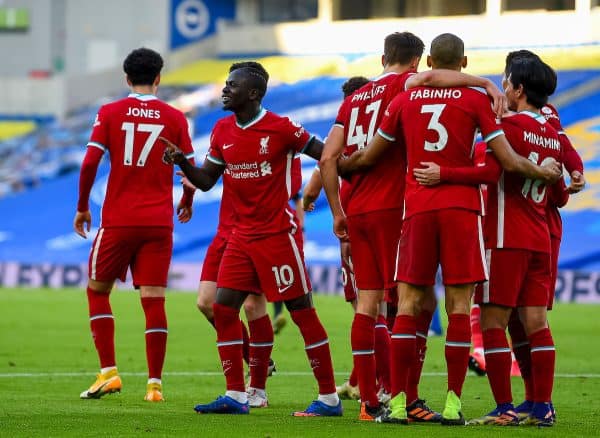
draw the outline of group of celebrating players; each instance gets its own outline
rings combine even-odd
[[[114,321],[108,297],[114,283],[130,267],[146,316],[146,341],[149,376],[146,401],[163,401],[161,379],[167,333],[164,299],[172,247],[172,164],[180,166],[185,190],[177,210],[181,223],[191,219],[194,186],[206,192],[222,177],[223,193],[218,232],[208,250],[202,272],[198,306],[216,329],[218,350],[226,382],[226,394],[194,408],[199,413],[247,414],[251,408],[267,407],[266,380],[272,368],[273,328],[266,309],[267,301],[283,301],[303,337],[306,354],[320,390],[316,400],[293,416],[341,416],[343,408],[336,388],[327,334],[313,306],[310,283],[304,262],[301,226],[288,201],[301,187],[298,152],[319,160],[319,168],[305,190],[307,211],[319,190],[310,191],[312,180],[322,183],[333,214],[334,230],[341,243],[348,301],[356,301],[351,337],[355,379],[361,396],[360,420],[388,423],[437,422],[446,425],[465,425],[460,398],[467,370],[471,341],[470,313],[472,296],[479,305],[487,374],[497,408],[468,424],[553,426],[555,418],[552,396],[555,351],[546,313],[552,302],[561,232],[558,208],[585,185],[582,162],[563,132],[555,109],[546,103],[556,87],[557,74],[534,53],[522,50],[507,55],[502,93],[490,80],[461,73],[467,62],[462,39],[447,33],[434,38],[426,62],[433,70],[416,73],[425,44],[409,31],[385,37],[382,75],[369,81],[358,77],[344,84],[344,100],[324,144],[297,124],[262,107],[269,75],[258,62],[233,63],[222,92],[223,109],[233,112],[215,123],[204,163],[196,168],[184,116],[155,97],[163,62],[159,54],[148,49],[135,49],[123,64],[132,93],[126,98],[103,106],[98,113],[82,167],[75,230],[84,237],[90,228],[89,194],[103,151],[110,151],[111,167],[101,225],[90,252],[88,294],[90,324],[102,371],[81,398],[96,398],[122,389],[114,354]],[[442,413],[435,412],[419,397],[418,387],[426,349],[427,333],[436,304],[433,286],[441,265],[448,325],[445,348],[448,382],[446,401]],[[526,389],[525,401],[515,408],[510,388],[511,350],[517,358]],[[478,132],[488,150],[476,164],[474,154]],[[567,188],[562,177],[563,164],[572,178]],[[244,383],[244,358],[249,365],[250,383]],[[245,306],[248,328],[240,321],[239,310]],[[512,351],[505,334],[508,326],[512,342]]]

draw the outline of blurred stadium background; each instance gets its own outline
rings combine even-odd
[[[4,55],[0,73],[0,286],[54,287],[83,286],[86,281],[87,258],[91,241],[78,238],[71,229],[76,204],[78,171],[97,108],[102,103],[127,94],[121,62],[133,48],[144,46],[158,50],[166,60],[159,96],[187,113],[198,158],[202,161],[213,122],[224,115],[217,100],[230,63],[242,59],[259,59],[272,76],[264,106],[278,113],[287,114],[321,137],[326,136],[341,100],[341,84],[352,75],[376,76],[384,37],[391,32],[408,30],[420,36],[428,47],[433,37],[443,32],[454,32],[465,41],[469,64],[465,72],[489,76],[498,82],[507,51],[524,48],[535,51],[559,71],[559,86],[551,101],[558,107],[566,130],[585,163],[588,186],[563,209],[564,233],[557,293],[560,301],[600,302],[600,0],[126,0],[0,0],[0,50]],[[187,225],[177,225],[170,289],[195,290],[204,254],[216,228],[221,189],[219,185],[209,193],[196,193],[194,219]],[[340,292],[337,242],[332,233],[329,209],[321,196],[315,212],[306,216],[306,257],[315,290],[331,294]],[[109,166],[105,162],[98,174],[92,197],[92,215],[97,226]],[[309,158],[302,164],[305,183],[315,164]],[[181,190],[174,180],[174,191]]]

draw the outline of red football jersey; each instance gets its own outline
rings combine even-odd
[[[407,164],[405,202],[405,218],[422,212],[450,208],[460,208],[482,212],[480,188],[472,185],[452,184],[441,184],[432,187],[420,185],[413,176],[413,169],[421,166],[420,162],[434,162],[443,167],[461,167],[472,166],[475,140],[478,127],[485,142],[503,134],[500,123],[496,118],[487,95],[475,89],[469,88],[440,88],[418,87],[397,96],[386,110],[378,133],[391,142],[403,137],[406,144]]]
[[[110,170],[105,200],[103,204],[101,221],[103,227],[126,226],[173,226],[173,166],[166,164],[162,161],[164,146],[158,137],[162,136],[178,145],[187,157],[193,158],[193,150],[185,117],[180,111],[151,95],[143,95],[132,93],[126,98],[102,106],[96,117],[88,147],[96,147],[109,152],[110,160]]]
[[[406,81],[415,71],[399,74],[391,72],[381,75],[365,85],[346,98],[339,109],[335,124],[344,130],[345,147],[344,154],[348,156],[355,151],[366,147],[378,128],[383,116],[384,110],[396,95],[404,90]],[[372,211],[387,209],[403,208],[404,198],[405,160],[405,151],[403,143],[399,142],[389,149],[385,158],[379,161],[371,168],[364,171],[354,172],[351,177],[348,196],[347,215],[357,215]]]
[[[226,166],[225,184],[231,184],[232,204],[236,217],[235,232],[252,237],[268,235],[296,228],[293,211],[288,202],[292,194],[292,164],[296,153],[302,151],[312,137],[302,127],[286,118],[262,109],[256,118],[244,125],[238,124],[234,115],[223,118],[216,123],[211,136],[210,147],[207,158],[215,163]]]
[[[227,235],[233,230],[236,222],[235,209],[232,203],[231,182],[225,184],[225,180],[229,178],[225,175],[229,173],[227,169],[223,177],[223,188],[219,214],[218,234],[219,233]],[[292,197],[300,191],[302,184],[302,177],[301,160],[299,156],[296,156],[292,163],[291,193]]]
[[[542,252],[550,252],[550,243],[546,212],[547,196],[547,188],[542,180],[531,180],[517,173],[502,172],[497,185],[488,185],[488,215],[485,221],[485,239],[487,248],[503,248],[524,249]],[[558,133],[541,115],[526,111],[502,119],[502,124],[506,137],[516,152],[537,164],[542,165],[553,159],[559,161],[561,156],[561,145]]]

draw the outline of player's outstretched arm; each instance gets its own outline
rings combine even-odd
[[[499,135],[488,142],[488,146],[491,148],[501,165],[506,171],[519,173],[528,178],[544,180],[547,184],[554,184],[562,175],[562,166],[553,160],[550,163],[543,166],[539,166],[516,153],[508,142],[504,135]]]
[[[487,153],[484,165],[480,165],[464,167],[454,167],[440,166],[432,162],[420,162],[422,167],[413,169],[414,178],[422,185],[430,186],[445,182],[456,184],[478,185],[481,184],[493,184],[497,182],[501,174],[502,169],[499,163],[492,153]]]
[[[167,163],[172,164],[177,164],[183,172],[191,184],[203,191],[208,191],[214,186],[224,171],[225,166],[218,164],[206,159],[201,167],[196,167],[187,159],[183,153],[177,146],[167,139],[163,137],[158,138],[166,144],[163,160]]]
[[[418,73],[407,79],[405,86],[405,90],[421,86],[437,87],[441,88],[450,87],[476,87],[485,89],[487,93],[493,100],[493,107],[495,114],[499,117],[507,111],[508,106],[505,94],[489,79],[483,77],[475,76],[453,70],[441,69],[435,69]]]

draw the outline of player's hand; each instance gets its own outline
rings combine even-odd
[[[578,171],[573,171],[571,174],[571,180],[569,185],[567,189],[571,195],[580,192],[584,188],[586,183],[584,175]]]
[[[555,160],[552,159],[542,166],[541,166],[543,170],[544,176],[543,178],[545,182],[549,184],[553,184],[559,180],[562,176],[562,165]]]
[[[341,215],[342,216],[334,216],[334,233],[340,240],[344,241],[348,241],[347,224],[345,216]]]
[[[417,182],[422,185],[427,186],[431,186],[439,184],[441,182],[440,173],[440,166],[435,163],[431,162],[421,162],[422,168],[417,168],[413,169],[413,174]]]
[[[190,189],[195,190],[196,190],[196,187],[190,182],[182,171],[177,171],[176,174],[177,175],[181,177],[182,177],[181,182],[182,185]]]
[[[166,145],[163,155],[163,161],[167,164],[179,164],[186,160],[185,156],[181,150],[173,143],[160,135],[159,139]]]
[[[502,115],[508,111],[508,103],[506,95],[490,80],[486,87],[486,91],[488,95],[492,98],[493,102],[492,107],[494,112],[499,119]]]
[[[349,266],[352,266],[351,261],[351,245],[349,241],[341,241],[340,244],[341,259]]]
[[[190,206],[184,205],[180,202],[177,208],[177,213],[178,221],[181,223],[187,223],[192,217],[193,212],[193,208],[190,204]]]
[[[91,214],[89,210],[84,212],[76,212],[73,224],[75,232],[82,237],[87,239],[86,231],[90,233],[91,225]]]

